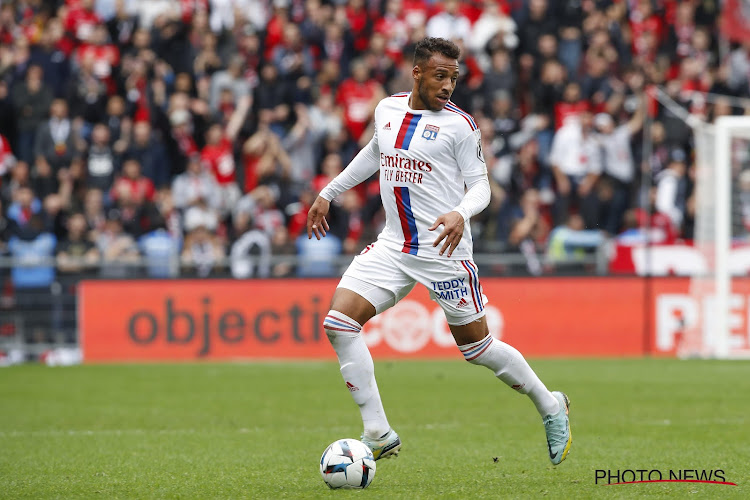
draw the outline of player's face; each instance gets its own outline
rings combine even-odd
[[[414,109],[427,109],[433,111],[441,111],[448,102],[455,88],[459,72],[458,60],[447,57],[441,54],[434,54],[423,66],[415,66],[413,73],[417,89],[417,99],[413,99],[411,104]]]

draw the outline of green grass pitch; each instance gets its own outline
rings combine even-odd
[[[405,443],[399,458],[379,461],[374,481],[366,491],[331,491],[323,484],[318,471],[319,456],[329,443],[342,437],[359,437],[361,426],[358,413],[333,362],[84,366],[57,369],[30,365],[0,369],[0,498],[429,498],[712,498],[750,498],[750,362],[627,360],[531,360],[532,365],[551,389],[565,390],[571,398],[573,445],[569,458],[556,468],[549,463],[543,428],[531,402],[504,386],[485,369],[459,361],[429,362],[377,361],[378,380],[390,421]],[[596,469],[724,470],[725,479],[739,486],[686,483],[595,485]]]

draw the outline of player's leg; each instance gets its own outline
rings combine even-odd
[[[441,305],[456,343],[466,360],[471,363],[487,367],[505,384],[530,398],[545,422],[550,450],[550,457],[555,464],[560,462],[565,456],[569,447],[569,434],[567,414],[567,398],[561,393],[553,393],[548,390],[517,349],[492,337],[488,329],[484,308],[486,300],[479,282],[476,266],[472,260],[458,261],[440,261],[428,262],[413,257],[412,273],[415,279],[426,286],[435,300]],[[567,434],[558,432],[560,423],[564,423]]]
[[[449,323],[449,327],[464,358],[471,363],[487,367],[494,373],[497,378],[513,389],[520,393],[528,395],[542,417],[559,412],[559,404],[557,399],[546,387],[529,365],[520,352],[508,344],[493,338],[490,334],[487,326],[486,317],[482,316],[465,324],[457,325]]]
[[[556,465],[566,458],[572,441],[568,416],[569,399],[560,391],[550,392],[529,365],[520,352],[508,344],[493,338],[487,327],[486,318],[482,316],[465,324],[453,325],[449,322],[449,326],[459,348],[466,360],[473,364],[481,365],[490,369],[497,378],[516,391],[526,395],[531,399],[542,418],[546,433],[550,460]]]
[[[376,314],[376,307],[363,297],[350,289],[339,287],[334,294],[331,304],[331,309],[325,319],[324,326],[328,338],[338,357],[341,372],[347,387],[360,410],[366,435],[372,437],[378,437],[387,432],[390,428],[384,411],[374,375],[374,364],[368,348],[361,333],[362,326]]]
[[[386,255],[379,255],[373,250],[370,255],[363,254],[358,256],[342,278],[331,302],[331,308],[324,322],[324,329],[338,357],[341,372],[347,387],[360,410],[364,428],[362,439],[372,450],[375,460],[397,454],[401,446],[399,436],[391,429],[385,413],[375,377],[373,361],[361,332],[362,327],[370,318],[392,306],[412,288],[414,283],[409,278],[394,271],[395,267],[388,264]],[[384,286],[372,284],[376,280]]]

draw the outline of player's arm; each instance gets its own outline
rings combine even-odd
[[[310,209],[307,218],[307,236],[311,240],[313,233],[318,240],[326,235],[329,226],[325,217],[329,211],[331,199],[365,181],[380,169],[379,151],[376,135],[356,156],[347,167],[322,190]]]
[[[480,132],[477,130],[462,140],[455,149],[456,160],[462,171],[467,189],[461,202],[451,211],[438,217],[428,230],[433,231],[443,224],[443,230],[432,245],[437,246],[443,242],[439,255],[443,255],[447,250],[449,258],[462,239],[465,225],[471,217],[478,214],[487,207],[490,201],[491,193],[486,167],[482,153]]]

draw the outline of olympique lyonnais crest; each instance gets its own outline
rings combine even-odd
[[[439,131],[439,127],[432,125],[427,124],[422,134],[422,137],[427,140],[436,140]]]

